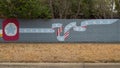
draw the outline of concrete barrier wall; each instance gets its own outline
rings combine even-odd
[[[65,43],[72,42],[105,42],[120,42],[120,20],[118,19],[84,19],[51,19],[46,20],[36,19],[31,20],[19,19],[4,19],[6,20],[0,19],[0,42],[67,42]]]

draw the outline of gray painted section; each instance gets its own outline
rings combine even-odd
[[[64,41],[58,41],[56,37],[56,33],[20,33],[20,38],[16,41],[8,41],[11,42],[120,42],[120,20],[116,21],[115,23],[106,25],[90,25],[88,26],[86,31],[82,32],[78,32],[73,30],[73,29],[70,30],[70,34],[68,38]],[[79,25],[80,27],[81,22],[85,20],[75,19],[57,19],[43,20],[39,19],[33,20],[27,20],[19,19],[20,28],[52,28],[52,24],[55,23],[59,23],[63,24],[63,28],[65,28],[66,25],[72,22],[76,22],[78,26]],[[2,24],[3,20],[1,18],[0,20],[0,29],[2,29]],[[7,41],[6,41],[1,38],[0,37],[0,42],[9,42]]]

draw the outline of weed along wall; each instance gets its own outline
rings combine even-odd
[[[49,20],[35,19],[30,20],[24,19],[15,19],[12,18],[8,19],[0,19],[0,42],[58,42],[62,43],[67,42],[86,42],[120,42],[120,29],[120,20],[118,19],[84,19],[86,20],[82,19],[47,19]]]

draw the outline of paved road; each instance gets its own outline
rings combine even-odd
[[[93,62],[93,64],[89,63],[24,63],[26,64],[22,63],[0,63],[0,68],[120,68],[120,63],[112,63],[108,64],[110,63],[106,64],[102,63],[98,63],[94,64]]]

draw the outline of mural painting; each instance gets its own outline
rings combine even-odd
[[[22,37],[18,34],[25,34],[23,33],[28,34],[35,34],[33,35],[38,34],[55,34],[53,33],[57,34],[55,36],[57,41],[62,42],[62,41],[66,41],[66,39],[68,39],[70,35],[71,30],[73,30],[73,32],[85,32],[88,28],[88,26],[94,25],[96,26],[109,25],[114,23],[118,21],[120,19],[100,19],[86,20],[79,22],[73,21],[66,24],[68,25],[62,25],[65,23],[61,23],[55,22],[51,23],[50,28],[48,27],[47,29],[46,27],[44,28],[38,27],[40,28],[36,27],[32,27],[32,28],[27,27],[27,24],[26,27],[22,28],[24,27],[20,27],[20,23],[23,23],[21,22],[20,22],[16,19],[7,19],[3,21],[2,24],[2,29],[0,29],[0,37],[3,38],[4,41],[16,41],[20,39],[18,38]]]

